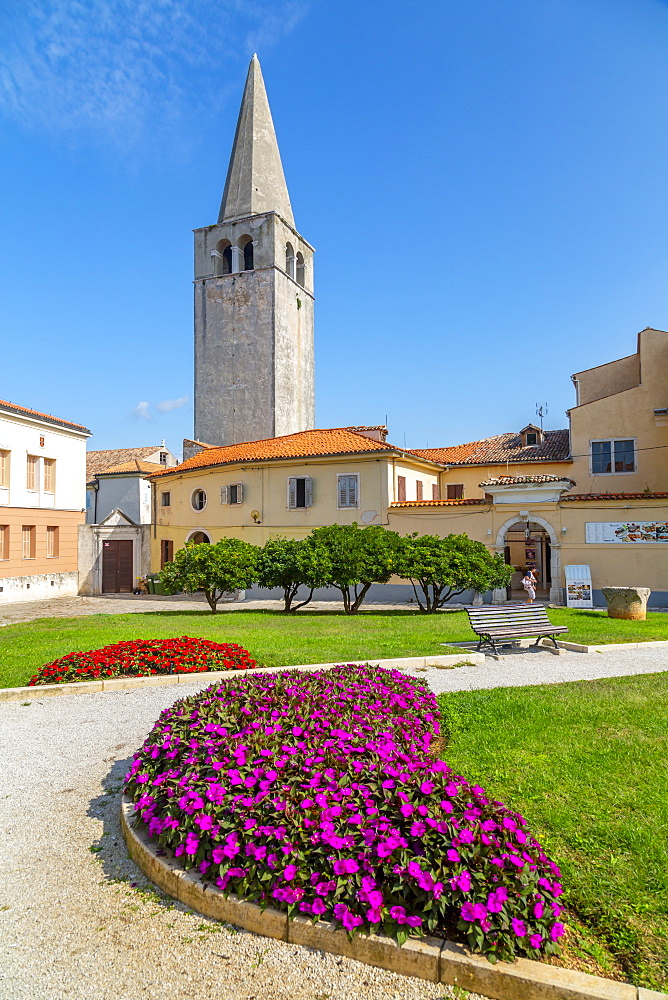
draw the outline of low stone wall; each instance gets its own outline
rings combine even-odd
[[[52,598],[77,596],[78,590],[78,572],[64,572],[0,578],[0,604],[33,601]]]

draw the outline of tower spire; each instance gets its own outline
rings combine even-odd
[[[255,53],[250,63],[242,101],[218,220],[219,224],[235,218],[275,211],[294,228],[294,221],[272,118],[259,61]]]

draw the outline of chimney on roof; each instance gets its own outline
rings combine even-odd
[[[363,425],[346,428],[348,429],[380,443],[385,443],[386,441],[388,430],[386,425],[373,425],[371,426]]]

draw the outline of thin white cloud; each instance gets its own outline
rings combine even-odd
[[[179,409],[185,405],[186,405],[189,400],[189,395],[185,395],[174,399],[164,400],[156,404],[156,408],[159,412],[164,413],[170,412]]]
[[[141,401],[131,410],[132,416],[136,419],[142,419],[150,421],[153,421],[153,416],[150,411],[150,403],[147,401]]]
[[[158,133],[202,109],[218,106],[230,82],[230,64],[244,61],[253,46],[267,48],[293,29],[307,9],[307,0],[147,0],[6,0],[0,4],[0,111],[20,120],[25,126],[98,134],[127,146],[149,129]]]

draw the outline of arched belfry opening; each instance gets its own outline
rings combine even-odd
[[[305,265],[303,253],[298,252],[296,258],[296,280],[303,288],[305,285]]]
[[[290,278],[295,278],[295,254],[293,245],[289,242],[286,245],[286,262],[285,269]]]
[[[254,269],[254,245],[251,236],[242,236],[239,241],[239,246],[243,254],[243,271],[249,271]]]
[[[214,273],[218,276],[229,275],[232,271],[232,248],[229,240],[225,239],[219,241],[216,246],[216,253],[214,256]]]

